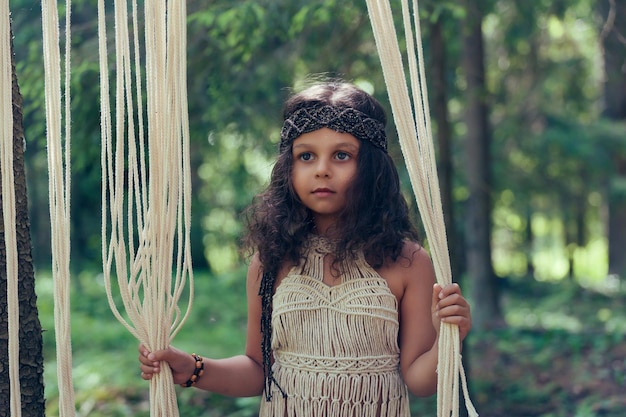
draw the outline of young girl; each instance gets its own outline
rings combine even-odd
[[[256,198],[249,210],[245,247],[253,253],[247,277],[248,326],[245,354],[224,359],[207,359],[172,348],[151,353],[143,346],[139,346],[142,378],[149,379],[160,370],[162,360],[172,368],[174,382],[230,396],[263,396],[260,417],[290,416],[395,417],[409,416],[408,391],[421,397],[436,393],[439,321],[458,324],[462,341],[471,327],[470,307],[456,284],[443,287],[436,284],[432,264],[425,250],[420,246],[400,189],[397,170],[387,151],[384,108],[371,96],[351,84],[334,82],[317,85],[291,97],[286,104],[278,158],[268,188]]]

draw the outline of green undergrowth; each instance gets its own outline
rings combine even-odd
[[[540,283],[531,279],[527,282],[509,283],[503,290],[502,299],[508,326],[480,333],[474,333],[469,337],[468,351],[474,400],[482,417],[621,417],[626,407],[626,311],[623,307],[626,298],[624,292],[617,287],[609,291],[599,288],[584,288],[570,281],[555,283]]]
[[[622,417],[626,402],[623,392],[626,385],[626,312],[623,307],[624,293],[618,290],[609,292],[583,288],[572,282],[546,284],[530,280],[522,282],[507,282],[500,290],[507,326],[489,331],[471,333],[463,352],[474,405],[482,417]],[[77,415],[98,417],[149,416],[149,384],[139,377],[137,341],[113,315],[108,304],[101,275],[83,273],[74,278],[70,307],[72,332],[73,382]],[[245,270],[217,277],[196,272],[194,300],[190,316],[172,343],[179,348],[217,358],[242,353],[244,349],[246,312],[245,295]],[[180,415],[188,417],[252,417],[257,415],[259,398],[231,398],[176,386]],[[58,415],[58,387],[56,379],[56,354],[54,331],[52,278],[45,274],[37,274],[38,303],[44,334],[45,373],[47,416]],[[412,416],[436,416],[436,398],[425,399],[411,398]]]

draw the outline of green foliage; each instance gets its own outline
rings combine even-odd
[[[623,384],[626,377],[626,353],[623,343],[626,327],[608,329],[598,312],[605,309],[623,322],[626,317],[621,306],[626,295],[623,290],[604,294],[597,289],[582,289],[574,283],[543,284],[534,282],[508,280],[509,286],[503,288],[504,308],[510,326],[470,335],[467,351],[471,362],[471,381],[476,405],[481,416],[493,417],[505,415],[512,417],[533,416],[551,417],[582,416],[620,416],[623,412]]]
[[[387,106],[382,77],[364,2],[219,0],[211,2],[188,1],[188,91],[192,144],[194,265],[221,273],[238,264],[237,240],[242,230],[240,213],[266,183],[278,140],[281,104],[288,91],[312,74],[338,75],[371,87],[372,92]],[[597,201],[597,190],[612,182],[616,194],[623,188],[614,173],[610,157],[623,146],[624,127],[599,121],[602,73],[598,46],[598,25],[591,0],[526,2],[517,0],[481,1],[486,16],[484,27],[487,55],[486,66],[493,125],[494,201],[506,201],[507,219],[525,219],[533,213],[563,217],[564,229],[585,237],[579,241],[568,236],[562,246],[582,248],[601,237],[599,210],[603,202],[588,204],[584,200]],[[72,53],[72,215],[73,267],[76,271],[100,264],[99,92],[98,88],[96,3],[92,0],[73,1]],[[49,264],[50,240],[48,226],[41,30],[39,8],[24,0],[12,1],[18,76],[23,93],[27,148],[27,165],[36,263]],[[458,28],[465,13],[463,6],[451,1],[425,1],[420,10],[423,18],[441,19],[445,32],[450,85],[449,97],[453,128],[459,137],[464,130],[460,119],[463,89]],[[504,257],[513,257],[517,266],[501,274],[525,273],[524,260],[531,262],[533,249],[523,235],[531,223],[524,220],[515,232],[496,222],[496,232],[511,238]],[[462,218],[466,193],[461,169],[455,169],[455,191],[458,217]],[[589,226],[584,233],[575,231],[573,201],[580,205]],[[462,166],[463,153],[459,142],[453,142],[457,168]],[[392,153],[402,168],[402,157],[392,140]],[[427,60],[429,59],[428,26],[423,27]],[[392,2],[396,11],[400,2]]]
[[[148,384],[139,377],[137,354],[138,342],[114,317],[109,308],[101,276],[93,273],[82,273],[82,293],[73,292],[71,299],[72,344],[74,373],[73,377],[77,408],[91,416],[127,416],[148,415]],[[209,357],[224,357],[243,352],[246,320],[245,287],[245,270],[239,269],[232,273],[219,276],[197,273],[195,287],[196,295],[193,303],[192,314],[185,326],[176,337],[174,344],[187,351],[200,351]],[[51,416],[57,414],[58,394],[56,382],[53,304],[53,284],[50,275],[39,273],[37,279],[38,305],[44,333],[45,381],[48,412]],[[241,416],[252,415],[248,410],[255,410],[258,400],[239,400],[181,392],[180,410],[191,409],[190,414],[181,411],[181,415],[204,415]]]

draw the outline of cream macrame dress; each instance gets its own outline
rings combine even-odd
[[[323,282],[325,256],[331,252],[332,245],[325,239],[313,237],[305,250],[305,259],[281,281],[273,298],[272,329],[272,345],[275,361],[273,369],[275,379],[286,394],[286,399],[277,387],[272,385],[272,401],[261,400],[260,417],[410,417],[407,388],[399,371],[398,322],[397,301],[384,280],[365,260],[362,253],[344,269],[342,275],[332,287]]]

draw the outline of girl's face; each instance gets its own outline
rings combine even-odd
[[[293,158],[292,181],[294,189],[302,203],[313,212],[315,223],[320,233],[325,233],[329,226],[334,224],[339,214],[347,204],[346,193],[357,172],[357,159],[360,146],[359,140],[347,133],[339,133],[326,127],[315,131],[303,134],[294,140],[292,148]]]

